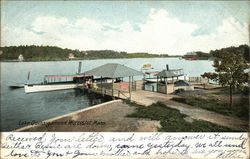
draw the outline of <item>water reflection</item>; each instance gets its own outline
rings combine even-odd
[[[10,131],[27,125],[19,125],[18,123],[21,121],[30,121],[34,120],[38,122],[62,115],[82,109],[87,108],[87,107],[111,100],[111,97],[103,96],[97,94],[84,92],[79,89],[65,90],[46,92],[35,93],[29,94],[25,94],[23,89],[12,90],[8,93],[16,96],[11,100],[5,95],[6,100],[3,100],[3,107],[1,107],[1,112],[6,112],[1,114],[1,131]]]

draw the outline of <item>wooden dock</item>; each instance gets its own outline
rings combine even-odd
[[[157,97],[162,96],[165,98],[172,96],[169,94],[172,93],[177,89],[182,88],[180,87],[174,87],[174,85],[169,83],[167,87],[159,85],[158,84],[158,88],[157,92],[144,91],[144,81],[140,80],[137,81],[129,82],[127,82],[109,83],[107,83],[97,84],[98,87],[94,88],[78,87],[81,89],[85,91],[90,92],[101,94],[104,96],[106,95],[109,96],[120,99],[128,99],[136,102],[139,100],[135,100],[141,96],[147,95],[150,94],[152,98],[154,97],[155,93],[157,93]],[[203,79],[199,78],[194,78],[190,81],[196,82],[200,80],[200,81]],[[203,84],[198,84],[200,85],[204,88]],[[166,87],[168,92],[166,95]],[[126,86],[124,88],[124,84],[128,86]],[[147,101],[149,99],[143,99]],[[152,101],[147,103],[151,103],[152,105]],[[197,86],[195,83],[194,86]]]
[[[131,99],[132,95],[135,92],[141,90],[143,90],[143,81],[135,81],[129,84],[128,82],[115,83],[111,84],[101,84],[103,85],[98,84],[98,87],[94,88],[96,87],[89,88],[83,87],[77,87],[85,91],[90,92],[101,94],[104,96],[106,95],[109,96],[116,98],[123,99]],[[125,84],[125,89],[124,87]]]

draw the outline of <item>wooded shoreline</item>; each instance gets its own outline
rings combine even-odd
[[[181,57],[184,55],[171,55],[167,52],[163,54],[157,54],[153,53],[141,52],[129,53],[124,51],[104,50],[87,50],[81,51],[77,49],[74,50],[66,48],[64,49],[59,47],[53,46],[37,46],[33,45],[27,46],[10,46],[0,47],[0,61],[10,62],[23,61],[58,61],[81,60],[85,60],[108,59],[118,59],[141,58],[167,58],[165,57],[172,58]],[[212,60],[216,59],[221,58],[221,56],[229,54],[229,53],[242,54],[245,60],[249,62],[249,45],[241,45],[237,47],[233,46],[225,48],[220,49],[212,50],[208,53],[203,52],[199,51],[196,51],[197,56],[197,60]],[[22,56],[21,61],[19,56]]]

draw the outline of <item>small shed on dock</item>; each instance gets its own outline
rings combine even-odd
[[[177,81],[179,76],[183,76],[184,74],[182,69],[173,70],[169,70],[167,65],[167,69],[166,70],[162,70],[162,71],[154,75],[157,76],[157,92],[164,93],[172,93],[174,90],[174,78],[177,78]],[[171,83],[173,84],[168,84],[168,80],[169,78],[172,79]]]
[[[102,78],[100,79],[105,78],[111,78],[112,80],[112,97],[114,94],[114,79],[118,78],[129,77],[129,85],[128,83],[129,95],[131,99],[131,82],[133,82],[133,76],[136,76],[143,75],[143,73],[134,69],[128,67],[117,63],[109,63],[95,68],[91,70],[85,72],[83,73],[89,75],[98,76]]]

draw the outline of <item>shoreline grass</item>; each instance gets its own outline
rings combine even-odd
[[[225,115],[243,120],[249,121],[249,98],[244,98],[240,99],[236,104],[236,101],[230,109],[230,105],[226,102],[224,101],[227,100],[229,98],[223,94],[219,92],[216,93],[200,95],[191,94],[185,95],[187,94],[181,94],[180,97],[175,97],[170,100],[172,100],[181,103],[187,104],[192,106],[197,107],[211,111],[213,111],[217,113]],[[226,90],[222,90],[223,93]]]
[[[160,121],[161,126],[162,127],[158,129],[158,131],[163,132],[235,132],[235,130],[214,124],[206,121],[200,120],[192,119],[192,122],[189,122],[184,119],[189,116],[182,114],[181,114],[179,110],[167,107],[165,104],[158,102],[153,104],[149,106],[148,107],[136,104],[137,103],[129,102],[125,101],[128,105],[137,107],[136,108],[136,112],[135,112],[131,114],[127,115],[127,117],[139,118],[143,118]]]

